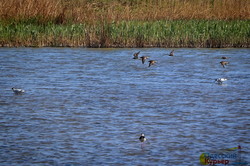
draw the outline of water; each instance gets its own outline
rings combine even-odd
[[[74,48],[0,48],[0,65],[1,69],[0,78],[0,149],[0,165],[132,165],[200,165],[200,155],[205,152],[217,154],[226,149],[241,146],[241,152],[235,149],[232,153],[240,154],[242,161],[249,164],[250,140],[250,125],[249,121],[250,101],[250,49],[175,49],[175,57],[164,56],[171,49],[96,49]],[[148,63],[143,65],[140,60],[134,60],[132,54],[140,50],[140,56],[144,55],[158,61],[156,65],[148,67]],[[221,56],[228,56],[230,64],[224,68],[220,64]],[[27,91],[22,95],[16,95],[12,92],[11,87],[21,88]],[[214,78],[227,77],[228,81],[221,85],[214,83]],[[142,132],[148,139],[142,147],[138,139]],[[239,159],[229,159],[231,164]]]

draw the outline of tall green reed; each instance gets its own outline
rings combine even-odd
[[[249,20],[222,21],[216,20],[212,21],[206,20],[177,20],[173,21],[130,21],[108,22],[104,21],[96,24],[64,24],[58,25],[53,23],[49,23],[45,25],[27,24],[20,23],[16,24],[4,24],[0,23],[0,44],[3,46],[66,46],[99,47],[249,47],[250,39]]]

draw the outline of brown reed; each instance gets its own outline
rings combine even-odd
[[[93,23],[105,21],[140,20],[140,21],[161,20],[197,19],[216,20],[231,20],[235,19],[242,20],[250,20],[250,4],[249,0],[91,0],[76,0],[72,1],[64,0],[1,0],[0,7],[0,19],[3,21],[28,21],[32,20],[40,23],[53,22],[58,24],[65,23]]]

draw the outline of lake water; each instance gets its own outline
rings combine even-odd
[[[202,153],[218,154],[235,153],[237,157],[228,157],[229,165],[249,165],[250,159],[250,49],[175,49],[175,55],[171,57],[167,55],[171,50],[162,48],[138,49],[97,49],[75,48],[0,48],[0,160],[0,165],[12,166],[21,165],[112,165],[200,165],[200,157]],[[133,59],[133,53],[141,51],[140,56],[150,56],[151,60],[158,60],[155,65],[148,67],[148,61],[143,65],[140,60]],[[22,95],[16,95],[12,92],[11,87],[21,88],[27,91]],[[224,69],[220,64],[221,56],[227,56],[229,64]],[[142,146],[138,138],[142,132],[146,135],[147,140]],[[228,78],[226,82],[221,85],[214,83],[215,78]],[[240,145],[241,149],[225,151],[230,148],[238,147]],[[224,158],[216,158],[220,160],[227,160]]]

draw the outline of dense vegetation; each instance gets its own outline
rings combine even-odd
[[[248,0],[38,0],[3,0],[0,4],[0,46],[73,46],[96,47],[249,47],[250,39],[250,4]]]

